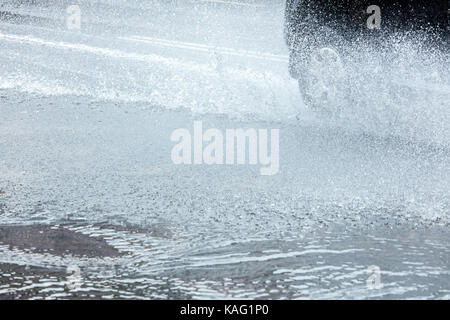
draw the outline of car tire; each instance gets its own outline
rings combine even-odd
[[[327,116],[338,116],[346,100],[346,74],[344,62],[338,50],[332,47],[323,46],[311,49],[305,62],[298,65],[296,69],[299,89],[305,104],[315,112]]]

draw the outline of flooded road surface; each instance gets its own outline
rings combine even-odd
[[[3,110],[8,117],[2,126],[2,155],[0,257],[2,268],[1,297],[48,298],[287,298],[449,298],[448,191],[448,150],[331,129],[276,122],[269,124],[280,128],[280,174],[273,176],[261,176],[256,166],[176,166],[170,160],[170,133],[176,128],[191,126],[196,116],[187,111],[170,111],[141,104],[96,102],[74,97],[36,97],[3,90]],[[211,115],[202,117],[205,127],[259,127],[268,125],[267,121],[239,121]],[[379,276],[379,283],[371,281],[373,275]]]
[[[190,248],[173,256],[173,247],[164,250],[163,245],[158,248],[150,247],[149,242],[156,242],[149,233],[125,235],[125,240],[112,229],[102,229],[100,233],[107,237],[111,245],[129,242],[134,247],[120,258],[77,258],[69,256],[57,258],[47,254],[43,256],[28,251],[7,250],[7,258],[15,264],[1,263],[0,291],[2,299],[33,298],[92,298],[213,299],[396,299],[400,298],[419,299],[449,299],[449,278],[448,263],[450,255],[448,244],[441,238],[446,236],[445,230],[434,228],[423,231],[397,230],[381,235],[366,234],[362,235],[344,234],[328,231],[313,234],[306,238],[291,237],[280,240],[248,239],[205,248]],[[77,229],[89,234],[98,229],[94,225]]]
[[[426,58],[412,54],[401,61],[389,80],[407,82],[406,97],[393,95],[393,91],[370,84],[363,89],[381,92],[368,108],[363,107],[364,90],[354,93],[340,119],[320,119],[303,105],[295,83],[287,73],[287,53],[282,36],[283,1],[256,2],[174,1],[80,1],[82,30],[67,30],[65,4],[48,0],[44,6],[10,1],[2,2],[0,20],[0,299],[113,298],[193,299],[202,298],[278,299],[295,298],[353,299],[450,298],[450,150],[449,79],[434,74],[450,64],[420,63]],[[171,134],[182,127],[192,132],[196,120],[203,121],[203,129],[255,128],[280,130],[279,173],[262,177],[259,165],[175,165],[171,158]]]

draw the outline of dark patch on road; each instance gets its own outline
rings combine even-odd
[[[42,284],[42,282],[53,282],[53,286],[57,286],[64,287],[65,281],[67,281],[67,274],[62,270],[50,269],[34,266],[25,266],[13,264],[3,263],[0,266],[0,286],[3,290],[0,294],[0,300],[8,300],[29,299],[38,295],[41,288],[39,285],[33,287],[33,284]],[[64,291],[68,291],[66,287]],[[24,290],[24,287],[29,288]]]
[[[5,21],[16,24],[39,24],[37,25],[53,23],[55,22],[51,19],[35,16],[23,14],[19,14],[7,11],[0,11],[0,19],[1,21]]]
[[[69,254],[76,256],[99,257],[116,257],[120,255],[119,251],[107,243],[104,239],[97,237],[92,237],[60,227],[54,227],[46,225],[29,225],[27,226],[0,226],[0,244],[8,245],[12,248],[27,249],[37,253],[49,253],[62,256],[62,255]]]

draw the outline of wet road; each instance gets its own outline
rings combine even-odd
[[[450,180],[448,80],[432,84],[419,67],[414,75],[408,99],[393,99],[389,91],[382,91],[373,110],[357,110],[358,102],[349,105],[349,119],[319,119],[302,105],[295,82],[287,75],[287,52],[282,39],[282,2],[254,2],[232,5],[210,1],[174,2],[170,5],[161,2],[115,1],[114,7],[106,1],[81,1],[82,28],[79,32],[65,29],[65,5],[50,3],[46,6],[16,6],[6,3],[0,10],[40,19],[11,18],[0,21],[0,214],[0,297],[5,298],[322,298],[450,298],[449,188]],[[182,127],[192,131],[194,120],[202,120],[205,128],[280,128],[280,172],[273,176],[260,176],[258,166],[174,165],[171,159],[171,132]],[[102,243],[96,255],[72,249],[96,245],[95,238]],[[367,284],[375,269],[380,271],[380,283]],[[61,245],[52,249],[52,237]],[[16,225],[33,227],[14,229]]]

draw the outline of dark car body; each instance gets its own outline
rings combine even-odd
[[[291,76],[299,81],[299,88],[305,102],[314,109],[320,109],[324,105],[330,104],[317,98],[334,92],[343,91],[346,69],[346,65],[351,64],[352,55],[358,48],[365,47],[379,49],[389,47],[387,40],[393,35],[409,36],[414,39],[424,39],[432,44],[434,48],[443,49],[447,52],[449,45],[448,29],[449,7],[450,0],[302,0],[287,0],[285,12],[285,39],[289,47],[290,57],[289,69]],[[311,61],[320,65],[322,71],[312,70]],[[325,93],[317,93],[317,82]],[[334,75],[335,79],[325,79],[327,75]],[[333,98],[328,97],[328,101]]]
[[[332,0],[287,0],[285,16],[285,26],[286,38],[289,42],[297,34],[321,27],[328,27],[338,32],[343,36],[349,38],[358,35],[368,35],[408,31],[424,31],[440,33],[442,35],[447,33],[448,21],[449,0]],[[376,5],[380,11],[381,25],[377,28],[368,28],[368,21],[375,12],[369,9]]]

